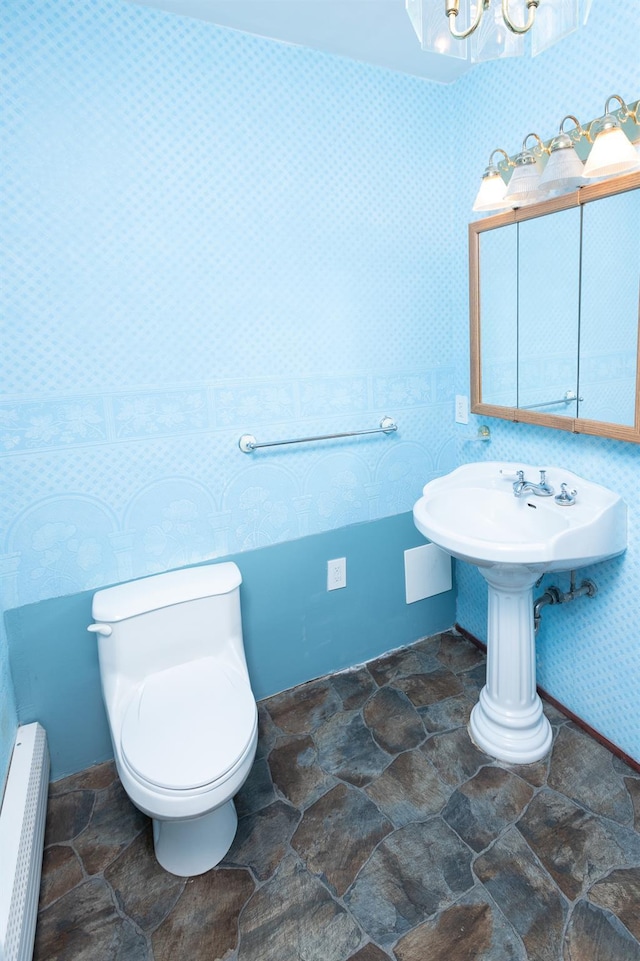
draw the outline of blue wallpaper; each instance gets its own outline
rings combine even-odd
[[[575,435],[535,426],[471,417],[473,422],[490,424],[492,439],[490,445],[459,444],[459,460],[499,459],[563,466],[622,493],[629,508],[628,550],[623,557],[578,572],[578,579],[591,576],[599,587],[598,597],[544,610],[537,642],[538,681],[547,691],[636,759],[640,759],[640,648],[637,637],[640,614],[640,449],[639,445]],[[467,148],[459,153],[454,240],[460,251],[466,249],[466,228],[481,175],[491,151],[500,145],[511,155],[517,152],[525,134],[533,129],[545,140],[554,135],[562,118],[570,112],[584,122],[601,115],[606,97],[615,92],[631,103],[640,92],[640,5],[630,6],[623,30],[607,2],[594,3],[587,28],[536,58],[485,64],[455,84],[455,93],[463,107],[468,133]],[[477,636],[486,639],[486,585],[474,567],[458,563],[457,621]],[[450,295],[454,316],[467,319],[466,265],[461,258],[451,279]],[[610,309],[600,317],[611,348],[616,349],[615,310]],[[459,355],[468,357],[467,334],[462,322],[455,325]],[[553,582],[568,590],[569,574],[545,578],[539,593]],[[617,286],[613,272],[609,277],[614,290]]]
[[[426,481],[465,461],[484,457],[555,461],[625,491],[632,512],[627,557],[599,567],[599,597],[547,612],[539,643],[540,683],[629,752],[640,758],[637,718],[640,665],[634,638],[640,592],[638,549],[638,447],[493,421],[491,445],[471,444],[474,427],[453,426],[453,395],[468,392],[467,222],[480,175],[494,146],[513,153],[531,128],[547,140],[568,111],[586,120],[599,114],[610,92],[637,99],[640,82],[634,7],[622,33],[597,3],[586,30],[533,60],[481,65],[451,88],[113,0],[2,0],[0,15],[5,44],[3,223],[8,251],[3,311],[8,320],[2,357],[0,546],[4,610],[142,575],[408,511]],[[398,420],[398,434],[243,455],[236,446],[240,433],[253,432],[259,440],[374,427],[385,413]],[[457,618],[462,625],[483,636],[484,598],[474,570],[461,569]],[[0,655],[0,693],[11,688],[6,660]]]
[[[7,230],[12,257],[6,307],[8,324],[0,418],[6,494],[2,501],[8,607],[409,510],[426,479],[454,466],[455,447],[451,433],[456,354],[450,338],[446,285],[448,199],[428,189],[447,163],[431,118],[451,96],[440,87],[411,78],[113,0],[97,3],[14,1],[3,5],[9,60]],[[386,413],[398,420],[398,435],[244,455],[236,443],[245,431],[263,440],[373,428]]]

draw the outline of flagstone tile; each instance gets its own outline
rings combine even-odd
[[[318,961],[342,961],[358,948],[362,940],[362,935],[357,924],[337,901],[333,899],[324,885],[310,874],[294,856],[287,855],[270,880],[256,891],[244,908],[242,916],[242,930],[237,957],[239,961],[279,961],[295,957]],[[190,957],[184,954],[177,954],[173,957]]]
[[[51,783],[49,787],[49,797],[53,797],[59,794],[83,790],[100,790],[106,788],[119,778],[113,759],[92,766],[82,771]]]
[[[336,783],[336,779],[321,768],[318,762],[318,751],[314,741],[307,733],[299,737],[289,737],[280,739],[269,755],[269,765],[274,785],[281,794],[296,807],[303,810],[332,788]]]
[[[255,764],[235,800],[240,822],[232,847],[221,864],[195,879],[177,878],[159,868],[153,850],[150,820],[135,809],[122,788],[112,760],[50,785],[35,961],[294,961],[550,961],[640,961],[640,833],[640,773],[616,758],[550,704],[542,703],[556,738],[550,756],[530,765],[510,765],[486,756],[472,744],[467,728],[470,711],[486,678],[485,658],[467,640],[449,630],[350,670],[309,682],[258,703],[259,738]]]
[[[640,961],[640,945],[612,915],[598,907],[585,901],[579,901],[574,910],[567,931],[564,957],[564,961]]]
[[[614,870],[604,878],[593,885],[588,895],[590,901],[610,911],[618,917],[636,940],[640,941],[640,867],[636,866],[632,868]]]
[[[368,663],[367,668],[379,686],[383,686],[389,683],[395,683],[398,679],[414,675],[420,675],[429,673],[441,667],[435,656],[435,652],[439,647],[439,642],[430,650],[426,650],[417,645],[400,649]]]
[[[466,671],[459,676],[465,694],[471,699],[474,704],[477,702],[481,689],[486,685],[486,655],[483,655],[483,660],[474,668]]]
[[[393,823],[397,829],[412,821],[420,821],[439,813],[449,798],[450,790],[440,779],[434,766],[420,750],[412,750],[399,755],[386,769],[380,777],[370,783],[365,789],[367,794]]]
[[[511,764],[503,761],[499,762],[502,768],[515,774],[535,787],[543,787],[547,782],[549,763],[548,757],[529,764]]]
[[[272,803],[276,800],[276,796],[269,765],[265,756],[255,760],[248,777],[235,797],[235,804],[238,817],[258,811]]]
[[[351,786],[339,784],[321,798],[306,811],[291,840],[292,847],[296,850],[311,873],[322,876],[340,897],[344,894],[376,846],[393,828],[392,824],[362,792]]]
[[[347,711],[361,708],[369,697],[377,690],[377,686],[367,668],[363,666],[357,669],[336,674],[332,678],[332,684],[342,702],[342,710]]]
[[[604,746],[587,736],[572,723],[560,728],[553,747],[548,778],[548,786],[579,802],[596,813],[612,818],[623,824],[630,825],[634,823],[633,805],[621,775],[614,769],[613,756]]]
[[[497,767],[482,767],[475,776],[459,787],[452,795],[442,813],[443,818],[475,852],[480,852],[508,826],[518,818],[533,796],[533,788],[518,777]]]
[[[345,896],[345,903],[370,937],[379,944],[387,946],[414,926],[448,905],[473,886],[474,880],[470,869],[472,852],[440,818],[436,817],[421,823],[412,823],[396,831],[381,842]]]
[[[297,737],[281,738],[269,755],[269,764],[274,785],[294,806],[302,810],[315,801],[337,783],[336,779],[321,768],[318,762],[318,751],[312,738],[308,734]]]
[[[348,961],[387,961],[391,956],[370,942],[354,954],[349,956]]]
[[[442,666],[456,674],[467,671],[476,667],[484,662],[485,656],[478,648],[464,637],[448,632],[440,634],[440,647],[436,657]]]
[[[489,763],[493,760],[479,751],[471,741],[466,729],[461,728],[453,731],[434,735],[423,744],[420,749],[433,764],[444,782],[449,785],[455,787],[475,775],[479,768]]]
[[[393,687],[386,687],[380,689],[366,704],[363,710],[364,720],[379,747],[391,754],[416,747],[425,739],[426,734],[420,716],[407,696]]]
[[[425,921],[400,938],[394,949],[396,961],[527,961],[527,955],[520,939],[479,885],[454,904],[441,912],[432,920]]]
[[[416,708],[423,708],[435,703],[460,694],[463,690],[462,682],[458,677],[447,670],[440,668],[428,674],[414,674],[394,679],[393,686],[405,693]]]
[[[88,874],[97,874],[102,872],[131,842],[149,823],[149,819],[132,804],[120,782],[116,781],[104,790],[96,792],[95,803],[90,821],[86,828],[74,841],[74,847],[79,855]]]
[[[465,727],[468,723],[470,714],[474,704],[465,694],[458,694],[442,701],[438,701],[418,709],[421,718],[426,731],[430,733],[437,733],[455,729],[459,727]]]
[[[533,853],[517,830],[513,826],[474,862],[474,872],[521,938],[529,957],[541,961],[558,961],[562,956],[562,939],[568,908],[567,903],[547,873],[542,869]]]
[[[330,680],[325,678],[312,681],[266,699],[264,704],[275,725],[285,734],[298,734],[311,733],[325,720],[341,709],[340,699]]]
[[[250,867],[258,879],[265,880],[272,876],[277,867],[288,851],[289,843],[300,819],[300,814],[296,809],[280,800],[254,814],[239,819],[237,832],[233,843],[222,863],[227,866]]]
[[[438,633],[419,639],[411,645],[407,649],[424,654],[436,655],[439,651],[442,634]]]
[[[123,918],[118,911],[108,884],[101,878],[90,878],[59,899],[54,904],[39,913],[34,950],[34,961],[97,961],[102,958],[111,961],[152,961],[152,956],[146,939],[129,919]]]
[[[266,757],[277,740],[281,735],[281,731],[277,728],[263,702],[258,703],[258,742],[256,752],[256,759]]]
[[[143,930],[148,931],[158,926],[175,905],[185,886],[185,880],[167,872],[158,863],[155,857],[151,826],[148,827],[109,866],[104,872],[104,876],[114,892],[119,908]]]
[[[390,762],[390,756],[378,747],[359,712],[341,712],[336,714],[318,728],[314,735],[314,739],[318,752],[318,762],[324,771],[360,787],[365,785],[378,776]]]
[[[44,842],[45,846],[73,840],[86,829],[90,821],[95,801],[95,792],[90,790],[74,790],[67,793],[55,794],[49,797],[47,808]]]
[[[634,819],[633,826],[636,831],[640,831],[640,779],[636,779],[631,777],[624,777],[624,784],[629,794],[632,804],[634,815]]]
[[[238,945],[239,935],[238,921],[240,913],[250,899],[255,887],[248,870],[219,868],[188,880],[174,910],[152,934],[153,961],[176,961],[180,959],[218,961],[229,958]]]
[[[81,862],[72,847],[68,845],[52,845],[44,850],[42,867],[39,904],[41,910],[46,907],[65,894],[83,880],[84,874]]]
[[[518,829],[546,869],[569,900],[575,900],[595,881],[609,871],[611,865],[626,866],[640,863],[640,837],[634,832],[610,820],[596,817],[560,794],[544,789],[534,799],[518,823]]]

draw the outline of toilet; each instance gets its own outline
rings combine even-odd
[[[93,597],[91,630],[97,637],[102,690],[119,778],[133,804],[153,819],[154,850],[159,864],[174,875],[188,877],[206,872],[223,858],[233,841],[238,823],[233,798],[249,774],[256,752],[258,728],[257,706],[250,684],[244,650],[240,608],[241,572],[233,562],[224,563],[160,574],[99,591]]]

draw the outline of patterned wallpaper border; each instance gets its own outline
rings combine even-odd
[[[393,416],[397,411],[448,404],[453,400],[455,372],[451,367],[401,372],[356,372],[340,377],[258,380],[198,385],[168,389],[142,389],[100,394],[72,394],[0,403],[0,456],[159,437],[179,436],[189,433],[236,428],[244,433],[264,424],[293,424],[310,418],[353,417],[353,430],[378,424],[362,424],[360,415],[382,410]]]

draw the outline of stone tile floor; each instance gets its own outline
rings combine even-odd
[[[536,764],[515,766],[497,762],[479,752],[469,740],[465,723],[484,679],[484,657],[464,638],[445,632],[353,670],[314,681],[260,702],[261,733],[256,764],[237,800],[240,829],[223,864],[199,878],[181,879],[164,872],[154,860],[149,820],[132,808],[110,762],[51,785],[35,961],[143,961],[385,961],[640,961],[640,777],[555,710],[544,706],[555,732],[552,756]]]

